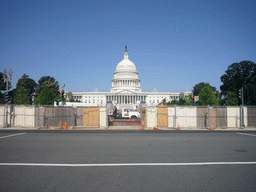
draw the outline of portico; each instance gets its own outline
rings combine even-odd
[[[146,95],[142,94],[108,94],[106,97],[107,101],[111,101],[114,104],[137,104],[141,102],[141,101],[145,101],[146,99]]]

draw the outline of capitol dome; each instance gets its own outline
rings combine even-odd
[[[140,85],[140,80],[138,77],[138,72],[137,72],[135,64],[131,61],[130,61],[128,57],[127,47],[126,45],[124,55],[124,59],[117,65],[116,70],[114,73],[114,77],[112,80],[112,85],[111,92],[116,92],[120,91],[127,90],[135,92],[141,92]]]
[[[124,59],[117,65],[116,70],[117,71],[136,71],[136,67],[133,62],[130,61],[128,57],[128,52],[125,52],[124,55]]]

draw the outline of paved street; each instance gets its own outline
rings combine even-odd
[[[0,130],[0,170],[1,174],[0,181],[1,191],[256,191],[256,186],[255,182],[256,176],[256,131],[147,131],[135,130],[131,131],[121,130],[84,131],[60,130],[38,130],[10,131]]]

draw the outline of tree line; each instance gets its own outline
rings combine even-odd
[[[256,105],[256,65],[254,62],[245,60],[238,63],[234,63],[228,66],[228,68],[225,72],[220,78],[222,84],[220,87],[220,93],[216,87],[211,86],[208,82],[201,82],[197,84],[193,87],[192,92],[193,96],[199,96],[199,101],[195,104],[198,106],[208,106],[206,105],[215,106],[237,106],[242,104],[242,100],[244,105]],[[192,99],[192,95],[190,95],[182,99],[181,97],[179,100],[174,100],[167,104],[189,105],[193,105]]]
[[[199,101],[195,102],[197,106],[208,106],[206,105],[215,106],[234,106],[241,105],[243,101],[244,105],[256,105],[256,64],[251,61],[240,61],[242,62],[230,64],[225,72],[220,78],[222,83],[223,83],[220,87],[220,92],[213,86],[206,82],[201,82],[195,85],[192,90],[192,95],[182,97],[178,100],[173,100],[167,104],[187,105],[188,106],[193,104],[192,96],[199,96]],[[18,81],[15,89],[11,90],[8,95],[8,102],[14,104],[31,105],[34,97],[34,105],[53,105],[55,101],[60,99],[59,83],[52,77],[48,76],[44,76],[39,79],[37,83],[27,75],[25,73]],[[6,90],[6,84],[5,84],[3,75],[0,71],[0,90]],[[6,103],[4,95],[1,91],[0,93],[0,104],[4,104]],[[9,84],[9,91],[11,88]]]
[[[55,78],[48,76],[44,76],[39,79],[37,83],[27,75],[25,73],[18,81],[16,85],[16,88],[9,91],[8,98],[8,102],[12,104],[16,104],[31,105],[32,103],[36,105],[53,105],[55,101],[60,99],[59,87],[59,83],[55,79]],[[6,89],[6,85],[4,82],[4,78],[2,73],[0,71],[0,90],[4,90]],[[6,99],[4,96],[4,94],[0,93],[0,101],[1,105],[6,103]],[[11,88],[10,86],[9,89]]]

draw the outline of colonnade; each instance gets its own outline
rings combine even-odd
[[[106,98],[107,96],[107,101],[111,101],[117,104],[127,104],[131,103],[136,104],[138,100],[139,101],[146,101],[146,95],[107,95]]]
[[[114,80],[116,81],[112,81],[112,87],[129,86],[136,87],[140,87],[140,85],[139,80]]]

